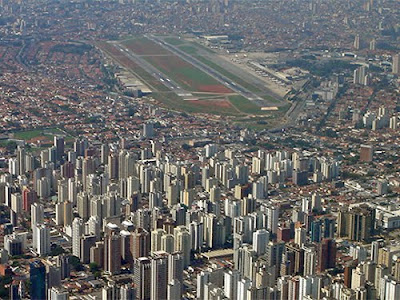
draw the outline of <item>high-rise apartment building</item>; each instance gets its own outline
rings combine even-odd
[[[392,73],[398,75],[400,74],[400,54],[397,54],[393,56],[392,69]]]
[[[325,271],[326,269],[335,268],[336,264],[336,242],[332,239],[324,239],[320,242],[318,252],[318,262],[317,269],[320,273],[321,272]]]
[[[146,257],[141,257],[134,260],[134,280],[135,286],[137,290],[137,299],[142,300],[149,300],[151,292],[151,260]]]
[[[64,153],[64,147],[65,143],[64,141],[64,137],[58,136],[54,136],[54,144],[53,144],[56,149],[57,156],[57,160],[60,160],[62,156]]]
[[[37,224],[33,226],[33,243],[35,250],[39,256],[47,255],[50,251],[50,228],[43,224]]]
[[[81,237],[84,232],[83,221],[81,218],[75,218],[72,223],[72,254],[80,258],[81,256],[80,252],[81,248]]]
[[[361,145],[360,150],[360,161],[365,162],[371,162],[373,159],[373,152],[374,154],[373,146],[369,145]]]
[[[168,254],[165,252],[155,252],[151,259],[151,285],[150,298],[151,300],[166,299],[167,297],[168,273]]]
[[[360,37],[358,33],[355,37],[353,45],[353,47],[355,50],[359,50],[361,45],[360,44]]]
[[[338,228],[337,233],[339,237],[344,237],[356,241],[368,241],[373,233],[375,228],[375,209],[372,208],[366,205],[362,205],[360,206],[354,207],[348,210],[343,210],[339,212],[338,219]]]
[[[44,264],[39,260],[38,260],[31,263],[30,264],[30,276],[29,278],[31,283],[30,288],[30,299],[35,300],[41,300],[46,299],[46,268]]]
[[[113,224],[109,223],[106,227],[104,242],[104,270],[109,273],[114,275],[120,273],[121,269],[121,238],[118,225]]]
[[[147,231],[142,228],[138,228],[133,232],[131,234],[131,248],[132,256],[135,260],[135,258],[146,257],[150,254],[150,240],[151,236],[150,235]]]

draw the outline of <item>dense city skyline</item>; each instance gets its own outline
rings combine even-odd
[[[2,0],[0,8],[0,299],[171,300],[185,299],[230,300],[393,300],[400,299],[400,119],[400,6],[398,0],[244,0],[170,1],[142,0],[94,1]]]

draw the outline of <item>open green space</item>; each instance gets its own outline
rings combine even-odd
[[[168,37],[164,39],[165,42],[172,45],[180,45],[185,43],[185,41],[181,39],[173,37]]]
[[[279,107],[277,108],[279,108],[279,112],[284,113],[286,113],[288,111],[292,104],[288,102],[286,104]]]
[[[242,127],[244,127],[253,130],[262,130],[272,128],[275,123],[273,119],[271,123],[271,120],[268,118],[265,118],[261,119],[239,119],[235,121],[235,123]]]
[[[225,76],[234,82],[254,93],[262,93],[263,91],[259,88],[249,83],[238,76],[227,70],[204,56],[198,54],[198,49],[193,46],[181,45],[183,46],[179,46],[179,49],[188,54],[194,56],[198,60]],[[278,102],[280,101],[270,96],[267,96],[263,98],[273,102]]]
[[[40,137],[47,136],[48,138],[48,136],[52,137],[56,135],[65,135],[65,133],[59,129],[57,128],[50,128],[48,129],[37,129],[25,131],[19,131],[14,133],[14,138],[16,139],[25,140],[29,140]]]
[[[246,117],[242,118],[242,117],[237,118],[234,122],[240,126],[255,130],[260,130],[273,128],[279,125],[282,121],[283,115],[281,112],[277,111],[272,111],[274,112],[267,112],[267,114],[263,115],[259,115],[255,117]]]
[[[195,96],[200,99],[209,99],[221,97],[221,95],[220,94],[210,93],[191,93]]]
[[[128,69],[129,71],[135,75],[138,79],[142,80],[145,85],[147,84],[148,85],[150,89],[154,89],[157,91],[162,92],[166,92],[170,91],[164,84],[155,78],[144,69],[138,65],[137,65],[132,69]]]
[[[260,95],[264,99],[270,102],[279,104],[281,101],[269,95],[263,95],[263,90],[256,86],[247,82],[240,77],[227,70],[211,60],[206,56],[198,54],[199,47],[210,50],[209,49],[197,43],[192,42],[190,43],[195,45],[182,44],[182,40],[179,40],[181,44],[177,47],[184,52],[194,57],[198,60],[230,79],[232,81],[247,89],[252,92]],[[167,39],[164,40],[168,43]]]
[[[260,97],[264,98],[263,99],[273,103],[277,103],[277,104],[281,103],[281,101],[269,95],[264,95]]]
[[[199,43],[193,41],[189,43],[198,48],[200,48],[210,53],[216,54],[215,53],[215,52],[209,48]]]
[[[143,83],[148,85],[150,89],[153,89],[157,91],[170,91],[167,87],[155,78],[144,69],[133,61],[123,53],[116,48],[112,45],[108,43],[104,42],[98,42],[97,45],[99,47],[115,60],[119,65],[125,68],[133,74],[139,79],[143,81]]]
[[[64,136],[65,142],[68,145],[72,145],[74,138],[69,134],[65,132],[58,128],[39,128],[41,129],[36,129],[20,131],[16,131],[12,134],[14,134],[14,139],[19,140],[23,140],[27,142],[33,140],[34,143],[36,139],[41,142],[35,146],[28,144],[26,146],[27,151],[31,152],[44,149],[52,145],[54,136]],[[0,146],[12,146],[15,142],[11,140],[6,140],[1,142]]]
[[[200,72],[196,69],[189,67],[182,67],[178,69],[177,68],[175,75],[177,78],[182,75],[186,78],[193,81],[198,81],[200,85],[201,84],[208,85],[219,84],[216,80],[205,73],[201,71]]]
[[[134,37],[134,38],[127,40],[126,40],[121,43],[126,46],[138,55],[170,55],[171,53],[167,50],[159,45],[150,40],[145,37]]]
[[[257,115],[269,113],[267,112],[269,111],[262,111],[261,108],[249,100],[244,97],[240,95],[233,95],[228,97],[229,101],[239,110],[245,113],[250,114],[259,114]]]
[[[234,82],[254,93],[259,93],[263,91],[259,89],[259,88],[245,81],[238,76],[228,71],[222,67],[211,61],[205,57],[203,56],[197,56],[196,58],[203,63],[207,65],[217,71],[221,74],[225,76]]]
[[[212,77],[204,72],[176,56],[172,55],[173,56],[148,56],[142,57],[148,62],[185,89],[189,91],[207,92],[224,93],[231,93],[232,91],[227,88]]]
[[[243,122],[252,126],[261,127],[266,125],[265,118],[273,120],[276,115],[282,115],[282,111],[262,111],[261,108],[241,95],[237,95],[231,90],[209,75],[158,44],[144,37],[140,37],[123,41],[124,46],[137,55],[141,55],[144,60],[156,67],[159,71],[198,98],[198,100],[185,100],[174,92],[170,90],[150,73],[113,45],[105,42],[100,47],[118,62],[122,66],[133,73],[145,83],[154,88],[152,97],[167,107],[190,113],[207,113],[219,115],[233,116],[244,120]],[[265,97],[262,90],[250,84],[238,76],[228,71],[205,56],[199,55],[200,45],[180,39],[169,37],[163,39],[171,45],[175,45],[187,53],[194,56],[205,64],[224,75],[237,84]],[[280,102],[276,99],[267,98],[273,102]],[[258,117],[263,118],[262,120],[254,120]],[[251,122],[245,117],[250,117]],[[252,117],[247,115],[258,115]]]
[[[183,46],[179,46],[178,48],[186,53],[190,55],[198,55],[198,49],[192,46],[186,45],[181,45]]]
[[[14,135],[15,139],[25,140],[29,140],[43,135],[43,132],[40,128],[39,130],[35,130],[25,131],[16,132]]]
[[[222,107],[214,105],[212,100],[208,101],[209,100],[191,101],[186,101],[174,93],[153,93],[152,96],[154,99],[171,108],[175,108],[175,109],[189,113],[209,113],[219,115],[227,115],[238,116],[241,114],[233,107]]]

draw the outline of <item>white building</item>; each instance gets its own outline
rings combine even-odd
[[[47,255],[50,251],[50,228],[43,224],[37,224],[33,226],[33,242],[35,250],[39,256]]]

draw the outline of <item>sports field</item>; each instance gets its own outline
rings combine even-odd
[[[12,138],[18,140],[23,140],[30,145],[29,151],[33,151],[42,149],[53,145],[53,140],[54,136],[63,136],[66,143],[71,145],[74,139],[70,134],[61,129],[57,128],[44,128],[40,129],[35,129],[31,130],[17,131],[13,132]],[[8,142],[6,141],[1,143],[3,147]]]
[[[39,129],[23,131],[18,131],[14,133],[14,138],[27,141],[28,142],[38,139],[47,140],[51,142],[54,136],[59,135],[65,136],[65,132],[64,132],[57,128],[46,128],[44,129]],[[71,138],[68,135],[67,138]]]

